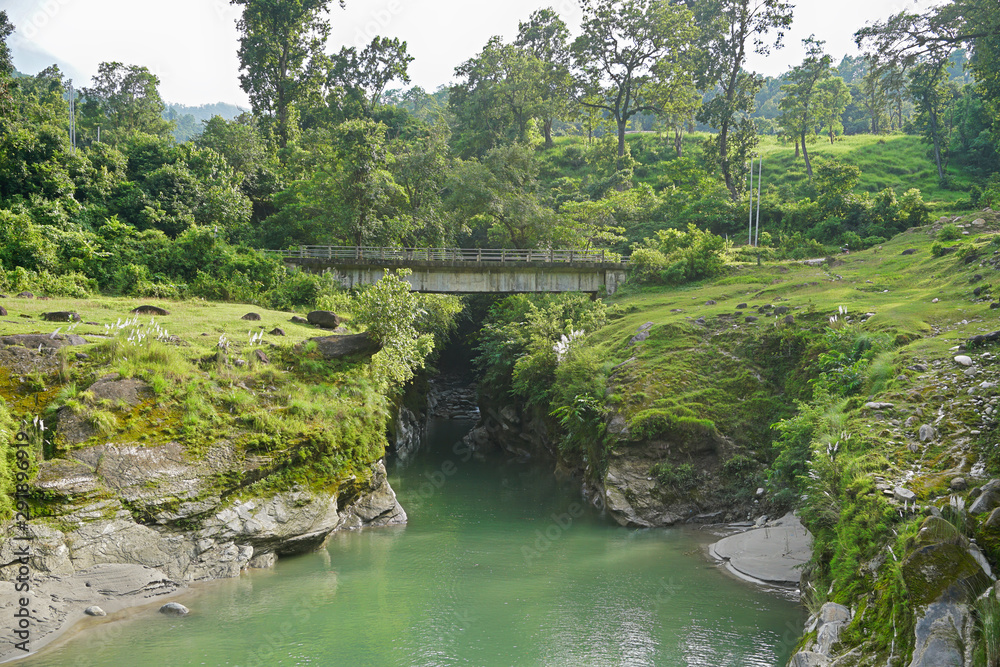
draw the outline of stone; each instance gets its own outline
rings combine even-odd
[[[629,347],[642,342],[649,338],[650,334],[648,330],[643,330],[638,333],[630,339],[626,346]]]
[[[143,304],[131,310],[130,312],[136,314],[163,316],[167,316],[171,313],[162,307],[149,304]]]
[[[55,322],[79,322],[81,319],[80,315],[74,312],[64,311],[55,311],[51,312],[45,312],[40,315],[42,320]]]
[[[281,336],[285,336],[286,334],[284,330],[280,328],[276,327],[270,331],[268,335]]]
[[[300,316],[292,316],[290,320],[292,323],[301,324],[309,324],[308,320],[307,319]]]
[[[935,299],[932,299],[931,303],[938,303],[940,300],[937,298],[933,298]]]
[[[993,479],[982,487],[979,494],[975,499],[969,508],[969,513],[974,515],[983,514],[991,511],[1000,505],[1000,480]]]
[[[875,410],[879,410],[890,409],[895,407],[893,403],[883,402],[869,402],[864,405],[865,408]]]
[[[22,291],[15,296],[18,298],[25,298],[30,299],[34,298],[34,294],[29,291]]]
[[[88,341],[82,337],[74,334],[14,334],[16,335],[0,336],[0,345],[13,346],[17,345],[26,347],[30,349],[38,349],[39,347],[55,349],[70,345],[85,345]]]
[[[788,313],[790,309],[786,306],[777,306],[773,311],[775,315],[783,315]]]
[[[915,643],[911,661],[908,667],[964,667],[963,634],[969,615],[968,605],[942,601],[930,604],[916,623],[914,632],[915,636]]]
[[[936,438],[936,429],[932,426],[928,424],[923,424],[918,431],[918,439],[922,442],[927,442]]]
[[[258,313],[252,312],[248,312],[240,318],[241,320],[252,321],[260,321],[261,317]]]
[[[186,606],[176,602],[170,602],[163,605],[159,608],[159,612],[166,615],[181,616],[188,615],[190,612]]]
[[[327,329],[335,329],[340,325],[342,320],[337,314],[331,311],[317,310],[308,313],[307,318],[308,323]]]
[[[270,362],[268,357],[264,351],[257,348],[254,352],[255,356],[260,363],[265,364],[269,364]]]
[[[908,256],[908,255],[912,255],[916,253],[916,249],[912,248],[905,250],[901,252],[901,255]]]
[[[808,651],[800,651],[793,655],[787,667],[828,667],[830,664],[830,659],[826,656],[819,653]]]
[[[798,584],[801,574],[801,566],[811,558],[812,537],[794,514],[788,513],[783,517],[761,526],[722,539],[711,546],[709,551],[713,557],[725,561],[728,567],[743,575],[765,582],[788,584]]]
[[[893,497],[900,502],[909,503],[914,503],[916,500],[916,494],[908,489],[901,487],[897,487],[893,489]]]
[[[0,306],[0,316],[7,316],[8,314],[8,312],[4,307]]]
[[[956,477],[951,480],[949,485],[952,491],[963,491],[967,489],[967,483],[964,477]]]
[[[782,322],[787,325],[791,325],[795,323],[795,320],[793,315],[789,314],[790,315],[786,315]]]
[[[84,613],[89,616],[98,617],[103,617],[108,614],[100,607],[96,605],[88,606],[84,611]]]
[[[745,317],[745,322],[748,323],[752,323],[758,321],[758,318],[754,316],[749,316]]]
[[[739,303],[741,304],[737,304],[736,309],[746,309],[748,308],[748,304],[746,303]]]
[[[248,563],[248,567],[254,569],[268,569],[274,567],[277,557],[275,553],[271,552],[267,552],[265,553],[255,554]]]
[[[993,509],[983,525],[988,528],[995,529],[1000,528],[1000,507]]]
[[[705,302],[705,305],[708,306],[716,305],[718,303],[714,300],[709,300]]]
[[[371,355],[378,351],[381,347],[366,333],[351,335],[336,335],[307,339],[316,343],[316,348],[326,359],[335,359],[354,354],[360,354]],[[302,347],[296,346],[297,351]]]
[[[973,360],[969,357],[965,355],[958,355],[954,357],[955,363],[967,367],[972,366]]]

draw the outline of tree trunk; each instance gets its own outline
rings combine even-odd
[[[941,142],[938,118],[936,112],[931,110],[929,114],[931,123],[931,130],[932,134],[934,155],[939,179],[939,183],[943,183],[945,179],[941,153]]]
[[[627,122],[626,120],[620,120],[617,122],[618,128],[618,153],[617,151],[618,158],[616,170],[621,170],[623,166],[623,160],[625,149],[625,137]]]
[[[543,130],[546,148],[552,148],[554,144],[552,137],[552,132],[553,118],[546,118],[543,122]]]
[[[675,127],[674,132],[674,145],[677,157],[682,157],[683,147],[682,141],[683,135],[683,128]]]
[[[802,154],[805,162],[807,174],[810,179],[813,177],[813,174],[807,150],[805,132],[803,131],[801,135],[802,150]]]
[[[795,139],[795,156],[794,156],[796,159],[800,157],[800,153],[799,140],[797,136]]]

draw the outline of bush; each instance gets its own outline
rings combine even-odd
[[[958,239],[961,237],[961,233],[957,226],[951,223],[949,223],[942,226],[937,235],[937,240],[942,241],[949,241]]]

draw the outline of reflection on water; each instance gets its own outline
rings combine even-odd
[[[132,613],[128,620],[96,626],[22,664],[33,666],[104,665],[154,664],[161,665],[554,665],[783,665],[791,652],[804,616],[795,604],[731,579],[702,558],[696,533],[682,530],[627,530],[612,525],[579,502],[578,485],[556,483],[547,468],[501,460],[477,461],[453,445],[467,425],[444,422],[431,425],[433,449],[390,471],[390,481],[411,518],[408,526],[333,535],[326,550],[278,562],[276,568],[202,586],[185,603],[193,609],[188,618],[158,616],[156,606]]]

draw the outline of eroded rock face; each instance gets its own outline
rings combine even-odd
[[[680,521],[697,520],[698,516],[719,509],[711,482],[700,482],[693,488],[676,489],[662,485],[652,472],[654,465],[690,463],[698,472],[716,470],[729,446],[727,440],[717,433],[708,433],[674,441],[665,439],[645,442],[640,446],[617,447],[610,453],[607,471],[600,485],[594,489],[593,502],[604,507],[616,522],[624,526],[644,527],[672,525]]]
[[[199,459],[191,459],[178,443],[152,447],[104,444],[74,451],[72,459],[43,461],[34,486],[59,500],[58,524],[29,523],[35,572],[62,576],[106,563],[132,564],[160,570],[174,581],[191,581],[236,576],[254,562],[258,567],[273,564],[274,556],[299,553],[318,548],[333,530],[405,523],[406,516],[387,481],[383,463],[374,464],[369,477],[344,490],[354,500],[346,507],[339,506],[339,491],[316,492],[300,487],[261,498],[222,500],[216,479],[235,472],[251,474],[267,461],[241,459],[227,443],[219,443]],[[13,562],[15,545],[9,540],[0,543],[0,562]]]
[[[327,359],[335,359],[354,354],[373,354],[378,351],[379,346],[367,333],[351,335],[336,335],[308,339],[315,343],[318,351]]]

